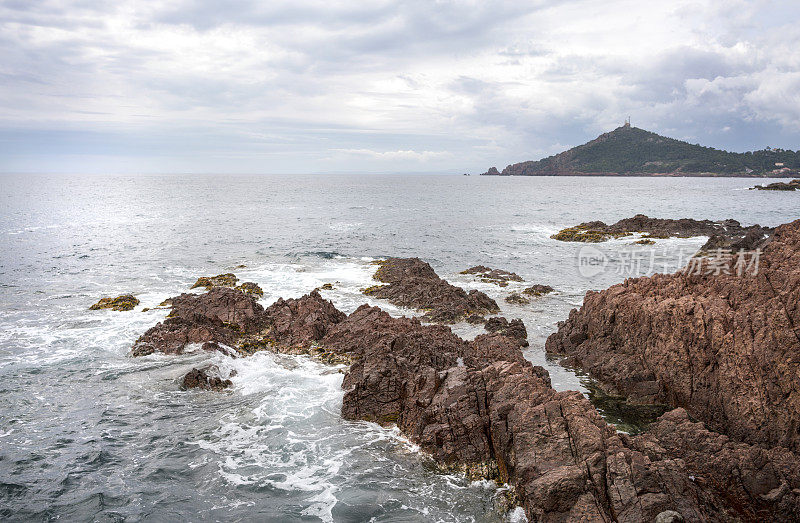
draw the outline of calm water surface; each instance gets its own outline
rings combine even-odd
[[[341,373],[303,358],[262,354],[238,361],[207,354],[131,359],[127,354],[134,339],[165,316],[165,310],[141,311],[188,289],[198,276],[235,270],[240,278],[261,284],[265,307],[279,297],[297,297],[326,282],[339,282],[326,296],[347,313],[367,301],[398,315],[413,313],[361,295],[357,290],[370,284],[373,259],[385,256],[419,256],[432,264],[439,274],[456,284],[485,291],[500,302],[505,316],[523,318],[530,334],[527,358],[550,369],[555,388],[585,390],[579,377],[544,357],[544,341],[589,289],[600,289],[649,270],[673,271],[704,242],[704,238],[662,240],[653,248],[632,246],[629,238],[600,245],[610,261],[604,272],[587,280],[577,271],[578,246],[548,239],[559,228],[592,219],[613,221],[639,212],[658,217],[735,218],[746,224],[775,225],[798,218],[800,195],[746,190],[755,182],[741,179],[495,178],[452,176],[0,176],[0,518],[14,520],[427,521],[503,521],[513,517],[494,510],[495,485],[442,474],[398,432],[339,418]],[[502,299],[515,287],[503,289],[457,273],[477,263],[515,271],[531,283],[549,284],[558,291],[524,306],[507,305]],[[188,369],[208,361],[238,372],[233,393],[180,392],[177,381]],[[142,304],[132,312],[88,311],[99,296],[136,293]],[[481,331],[463,324],[453,327],[462,336],[471,337]],[[645,262],[631,265],[632,253]]]

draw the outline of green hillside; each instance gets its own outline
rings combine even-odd
[[[796,176],[800,167],[800,152],[778,149],[771,149],[742,153],[734,153],[693,144],[655,134],[626,124],[587,143],[550,157],[537,161],[529,161],[510,165],[500,172],[493,168],[484,175],[574,175],[587,174],[610,175],[650,175],[665,174],[691,176],[705,175],[728,176]],[[776,163],[784,163],[784,172],[776,172]]]

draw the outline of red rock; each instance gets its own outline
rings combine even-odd
[[[158,352],[170,354],[180,354],[189,343],[215,342],[230,345],[243,334],[255,332],[264,327],[264,309],[254,298],[238,290],[225,287],[213,287],[206,293],[198,295],[185,293],[171,299],[172,309],[167,319],[148,330],[136,342],[132,350],[132,356],[141,356]]]
[[[612,390],[645,402],[660,402],[683,407],[694,417],[735,440],[769,447],[784,446],[796,452],[800,449],[800,303],[800,224],[800,220],[778,227],[760,258],[757,275],[748,270],[741,274],[694,274],[695,270],[630,280],[600,292],[587,294],[582,307],[571,312],[569,317],[547,341],[547,352],[566,354],[572,364],[582,367]]]
[[[345,319],[346,315],[337,309],[331,301],[323,299],[315,289],[310,293],[298,299],[285,300],[280,298],[266,309],[264,315],[271,328],[269,335],[280,344],[286,346],[306,346],[312,342],[321,340],[332,327]]]
[[[383,262],[374,276],[375,280],[387,284],[374,286],[364,290],[365,294],[387,300],[396,305],[426,310],[423,320],[438,323],[452,323],[474,314],[480,315],[499,312],[499,308],[496,302],[483,293],[474,289],[467,293],[464,289],[452,285],[438,276],[429,264],[417,258],[389,258]]]
[[[193,388],[220,391],[232,387],[233,383],[228,379],[224,379],[218,375],[220,370],[215,366],[210,366],[200,369],[194,368],[188,373],[184,377],[181,385],[181,389],[186,390]]]
[[[489,318],[483,327],[490,333],[499,333],[517,340],[521,346],[527,347],[529,344],[527,340],[527,330],[521,319],[514,319],[509,322],[505,317],[500,316]]]
[[[739,510],[739,518],[750,521],[796,521],[800,510],[800,461],[794,453],[782,447],[767,448],[734,441],[723,435],[709,431],[701,423],[691,422],[685,409],[679,408],[665,414],[643,434],[632,439],[633,446],[655,460],[672,458],[682,460],[699,485],[713,491]]]

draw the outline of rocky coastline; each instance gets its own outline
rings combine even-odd
[[[650,286],[684,298],[666,298],[636,280],[587,297],[583,308],[572,315],[547,342],[548,351],[565,354],[611,389],[636,400],[667,403],[674,408],[636,437],[616,431],[580,392],[556,392],[550,385],[548,371],[525,360],[521,348],[528,343],[524,323],[499,317],[482,319],[487,332],[467,342],[443,324],[500,309],[484,293],[469,293],[440,279],[428,264],[418,259],[393,258],[381,263],[375,278],[384,284],[366,294],[425,311],[423,318],[395,317],[366,303],[347,316],[315,290],[298,299],[280,300],[265,308],[242,288],[211,285],[204,294],[185,294],[172,298],[170,316],[144,333],[133,346],[131,355],[180,354],[192,344],[240,358],[261,350],[307,355],[325,363],[344,366],[342,418],[396,426],[445,469],[509,484],[530,521],[791,521],[800,509],[800,462],[797,458],[797,343],[800,236],[800,221],[778,228],[764,255],[764,274],[750,281],[696,279],[684,274],[654,277]],[[193,369],[183,380],[183,388],[225,390],[232,383],[211,369]],[[729,340],[717,365],[707,366],[719,340]],[[718,301],[737,309],[720,310]],[[650,339],[654,354],[641,344]],[[642,367],[643,359],[659,368]],[[689,353],[671,349],[676,343]]]
[[[654,438],[667,454],[684,460],[690,470],[706,479],[717,490],[732,490],[728,495],[737,500],[748,499],[753,521],[760,511],[779,510],[770,514],[773,520],[793,520],[798,513],[800,494],[797,454],[800,449],[800,288],[800,220],[778,227],[759,258],[754,252],[745,263],[758,262],[758,270],[742,273],[684,270],[674,274],[632,279],[600,292],[587,293],[582,308],[573,310],[546,343],[546,351],[566,357],[566,363],[584,369],[610,391],[626,396],[631,403],[661,403],[680,408],[680,415],[667,413],[642,439]],[[782,504],[793,507],[794,512],[778,509]]]

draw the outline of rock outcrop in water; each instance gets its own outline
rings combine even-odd
[[[482,281],[495,284],[501,287],[507,287],[509,281],[521,282],[524,281],[522,277],[515,273],[499,269],[492,269],[482,265],[478,265],[462,271],[461,274],[477,275]]]
[[[233,346],[242,336],[261,331],[265,325],[264,309],[253,297],[239,290],[227,287],[214,287],[204,294],[185,293],[170,299],[172,308],[168,317],[162,322],[145,332],[136,342],[132,350],[132,355],[141,356],[159,352],[170,354],[181,354],[188,344],[212,342]]]
[[[778,182],[772,183],[765,185],[757,185],[751,188],[751,190],[766,190],[785,191],[789,191],[800,190],[800,179],[794,179],[788,182]]]
[[[363,290],[367,295],[388,300],[395,305],[426,310],[423,320],[436,323],[453,323],[473,314],[480,315],[499,312],[499,308],[496,302],[484,293],[476,290],[467,292],[463,289],[452,285],[438,276],[429,264],[417,258],[390,258],[381,262],[373,278],[386,285],[377,285]]]
[[[108,297],[101,298],[98,302],[90,306],[90,310],[95,310],[110,309],[116,311],[126,311],[133,310],[141,301],[134,296],[129,294],[121,295],[114,298]]]
[[[564,229],[552,236],[555,240],[566,241],[596,243],[637,233],[645,233],[645,239],[677,237],[685,238],[699,236],[710,236],[709,242],[702,247],[701,251],[714,250],[718,248],[734,249],[753,249],[764,245],[774,229],[757,225],[744,227],[737,221],[732,219],[716,222],[709,220],[651,218],[639,213],[633,217],[620,220],[609,226],[601,221],[584,222],[576,226]]]
[[[674,274],[632,279],[603,291],[587,293],[582,308],[571,312],[569,317],[547,341],[547,352],[566,354],[573,365],[580,366],[609,387],[638,401],[661,402],[683,407],[694,417],[735,440],[772,447],[783,446],[797,453],[800,448],[800,225],[800,220],[778,227],[761,257],[731,258],[727,267],[698,266],[702,270],[688,269]],[[733,265],[742,259],[752,270],[736,271]]]
[[[190,372],[186,374],[182,380],[181,390],[195,389],[221,391],[231,387],[233,384],[230,379],[223,379],[219,374],[219,369],[215,366],[200,368],[193,368]]]
[[[345,318],[344,314],[336,309],[330,301],[325,300],[315,291],[299,299],[279,300],[265,310],[252,295],[238,289],[227,287],[214,287],[204,294],[185,293],[170,299],[172,310],[167,318],[143,334],[135,343],[131,355],[142,356],[158,352],[169,354],[181,354],[189,344],[203,344],[204,350],[224,350],[222,346],[228,347],[242,355],[251,354],[256,351],[268,349],[288,353],[310,354],[328,363],[340,363],[335,356],[313,346],[325,335],[328,329]]]
[[[554,292],[555,289],[548,285],[540,284],[536,284],[526,288],[521,292],[532,296],[537,297]]]
[[[238,277],[231,273],[227,273],[209,277],[200,277],[191,288],[203,287],[208,290],[217,287],[227,287],[236,288],[248,294],[259,297],[263,297],[263,291],[256,283],[250,282],[244,282],[237,287]]]

